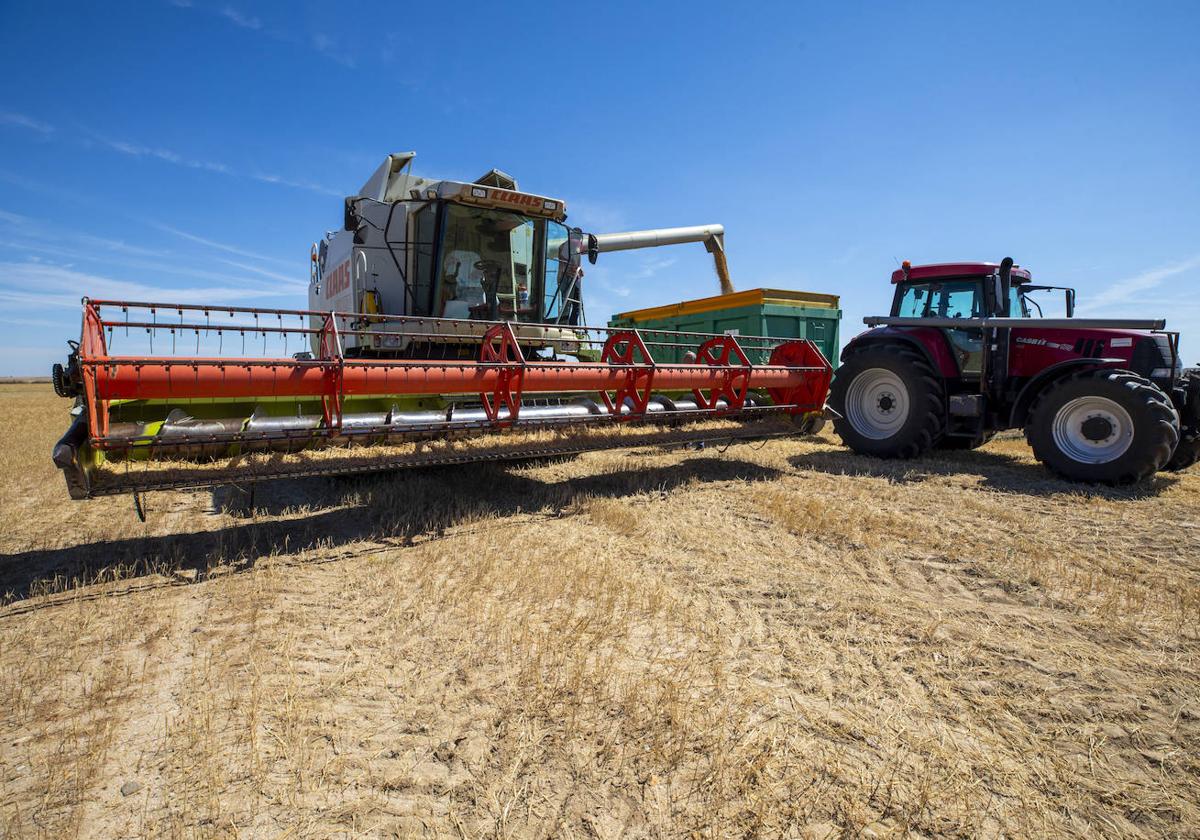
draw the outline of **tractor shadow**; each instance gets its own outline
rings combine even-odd
[[[341,546],[362,541],[388,542],[398,547],[439,536],[452,527],[484,518],[518,514],[569,515],[590,498],[620,498],[647,492],[665,493],[692,482],[755,481],[779,477],[779,470],[729,458],[695,457],[672,465],[650,468],[612,469],[560,480],[541,480],[519,466],[490,463],[430,468],[364,477],[322,478],[263,482],[255,487],[252,501],[247,491],[224,487],[213,491],[210,516],[224,513],[245,521],[207,530],[95,542],[65,548],[28,551],[0,558],[0,592],[13,602],[43,593],[45,581],[57,578],[77,586],[120,577],[123,581],[154,574],[173,574],[187,580],[201,580],[213,569],[243,571],[253,567],[257,558],[319,550],[324,555]],[[153,523],[156,493],[148,496],[148,515]]]
[[[859,455],[839,446],[791,457],[787,460],[795,469],[816,471],[834,475],[883,477],[896,484],[918,484],[935,477],[980,477],[978,486],[1007,493],[1038,497],[1067,496],[1122,501],[1155,498],[1177,483],[1178,479],[1169,474],[1159,473],[1150,480],[1134,486],[1122,487],[1083,484],[1060,479],[1039,464],[985,448],[972,451],[938,451],[914,460],[883,460]]]

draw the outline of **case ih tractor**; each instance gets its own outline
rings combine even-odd
[[[1030,272],[1007,258],[1001,263],[963,263],[911,266],[906,262],[892,276],[895,292],[890,316],[865,318],[870,328],[847,345],[832,385],[829,405],[836,413],[835,428],[845,444],[858,453],[887,458],[914,458],[934,449],[973,449],[1003,429],[1022,428],[1037,458],[1057,474],[1072,480],[1112,484],[1136,483],[1160,470],[1185,470],[1200,457],[1200,368],[1182,369],[1178,333],[1164,332],[1165,320],[1147,321],[1073,318],[1075,290],[1033,284]],[[1053,290],[1064,293],[1067,318],[1045,318],[1033,294]]]

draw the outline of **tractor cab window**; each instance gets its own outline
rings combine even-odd
[[[923,283],[909,283],[902,286],[896,313],[898,317],[976,318],[983,315],[980,283],[974,280],[954,280]]]
[[[1013,284],[1010,288],[1010,296],[1008,317],[1021,318],[1031,317],[1029,305],[1025,297],[1021,292],[1019,286]]]

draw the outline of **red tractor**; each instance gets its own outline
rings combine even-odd
[[[1136,483],[1161,470],[1183,470],[1200,459],[1200,368],[1181,368],[1178,333],[1164,332],[1165,320],[1074,319],[1074,289],[1033,284],[1030,272],[1007,258],[1000,263],[961,263],[912,266],[906,263],[892,275],[895,292],[890,316],[865,318],[870,329],[853,339],[842,353],[842,363],[833,380],[829,402],[840,438],[855,452],[886,458],[914,458],[934,449],[974,449],[1003,429],[1022,428],[1037,458],[1054,472],[1071,480],[1112,484]],[[1054,290],[1064,293],[1066,318],[1044,318],[1035,294]]]

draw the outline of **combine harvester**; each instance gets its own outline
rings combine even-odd
[[[292,310],[83,299],[82,336],[53,374],[57,393],[76,398],[73,423],[52,452],[73,499],[131,493],[154,490],[196,488],[290,477],[378,472],[414,466],[563,455],[599,449],[766,437],[807,432],[820,422],[832,366],[810,340],[583,326],[582,261],[612,251],[701,241],[713,256],[723,293],[731,293],[721,225],[599,235],[565,227],[566,207],[557,199],[521,192],[513,179],[496,169],[472,183],[425,179],[410,172],[413,153],[390,155],[356,195],[345,199],[344,226],[313,247],[308,309]]]

